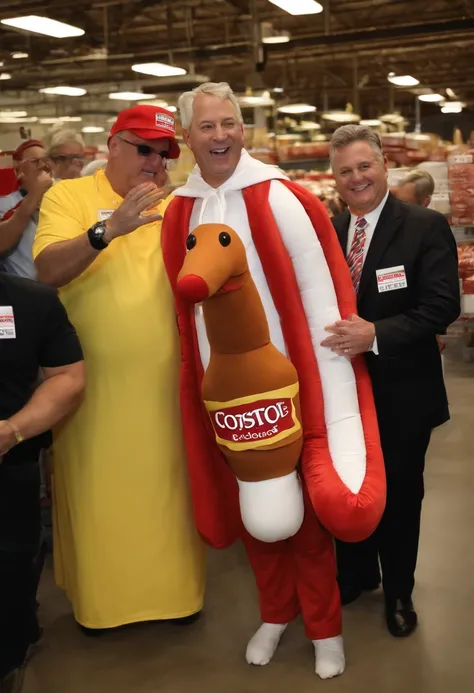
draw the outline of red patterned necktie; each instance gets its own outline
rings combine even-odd
[[[365,230],[368,224],[364,217],[358,217],[356,222],[354,235],[350,251],[347,257],[347,261],[351,274],[353,286],[356,293],[358,292],[363,265],[364,255],[364,248],[366,240],[366,232]]]

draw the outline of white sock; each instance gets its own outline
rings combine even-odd
[[[246,659],[247,663],[259,666],[264,666],[270,662],[277,648],[283,633],[286,629],[288,624],[276,624],[264,623],[249,641],[246,652]]]
[[[345,668],[345,660],[343,640],[342,636],[335,637],[321,640],[314,640],[313,643],[315,649],[316,663],[315,671],[321,679],[328,679],[339,675],[343,673]]]

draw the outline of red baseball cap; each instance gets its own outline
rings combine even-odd
[[[42,141],[32,139],[22,142],[12,154],[12,159],[15,161],[21,161],[24,152],[28,149],[32,147],[40,147],[44,149],[44,145]]]
[[[172,113],[166,109],[148,104],[134,106],[119,113],[115,122],[110,130],[109,139],[116,133],[126,130],[131,132],[145,140],[152,140],[160,138],[167,138],[170,144],[169,155],[170,159],[177,159],[180,155],[181,151],[175,135],[175,119]]]

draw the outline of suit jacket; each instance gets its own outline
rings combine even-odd
[[[389,195],[373,235],[363,268],[358,295],[358,312],[361,317],[375,324],[379,356],[368,352],[366,359],[372,381],[382,441],[412,439],[449,420],[449,411],[436,335],[443,333],[460,314],[460,299],[456,243],[447,220],[438,212],[402,202]],[[379,293],[376,271],[400,266],[405,268],[407,287]],[[334,218],[333,222],[345,255],[346,254],[350,216],[348,211]]]

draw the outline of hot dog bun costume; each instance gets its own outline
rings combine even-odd
[[[369,536],[377,527],[385,506],[385,474],[371,387],[363,358],[350,361],[319,345],[327,335],[325,326],[356,312],[356,302],[347,265],[333,228],[322,203],[275,168],[256,161],[245,150],[233,175],[216,190],[204,182],[197,166],[167,209],[163,224],[162,239],[165,265],[175,294],[182,353],[181,405],[196,523],[203,539],[213,547],[223,548],[242,538],[257,582],[262,620],[267,624],[288,624],[301,610],[308,637],[317,643],[341,635],[341,612],[331,534],[346,541],[359,541]],[[293,364],[298,378],[303,444],[299,466],[305,515],[298,532],[285,541],[262,542],[243,527],[239,501],[239,485],[242,500],[242,486],[219,445],[209,412],[203,402],[203,376],[210,363],[210,348],[202,305],[195,305],[178,292],[178,276],[192,252],[185,247],[189,234],[202,224],[224,224],[237,233],[245,249],[249,272],[262,303],[272,345]],[[255,513],[268,510],[258,491],[271,480],[243,482],[249,484],[245,500],[255,501]],[[221,329],[213,325],[210,332],[225,338],[232,316],[226,324],[221,315]],[[233,427],[238,420],[229,418],[226,423]],[[273,484],[286,477],[276,475]],[[210,401],[221,401],[214,394]]]

